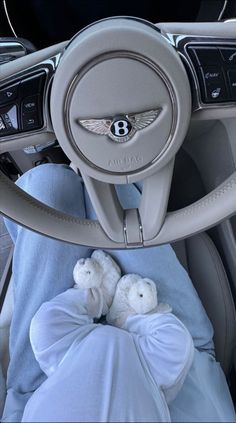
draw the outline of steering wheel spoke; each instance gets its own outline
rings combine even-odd
[[[0,73],[0,153],[11,151],[18,150],[31,145],[42,144],[55,140],[55,135],[51,123],[49,107],[49,95],[51,82],[59,61],[65,42],[60,44],[40,51],[32,53],[19,59],[15,60],[1,66]]]
[[[124,211],[119,201],[114,185],[98,181],[92,178],[85,174],[82,174],[83,180],[89,195],[98,219],[100,223],[108,237],[117,242],[124,242],[123,226],[124,216]]]
[[[139,212],[142,225],[143,238],[144,242],[150,240],[157,236],[163,224],[166,214],[170,190],[173,171],[174,163],[174,159],[172,159],[167,165],[157,172],[144,180],[141,200],[139,208]]]
[[[161,228],[165,218],[168,202],[174,163],[174,159],[159,171],[144,180],[140,204],[138,209],[123,209],[119,201],[114,185],[98,181],[85,174],[82,174],[83,179],[98,219],[108,237],[117,242],[125,242],[128,247],[137,246],[143,246],[143,242],[150,240],[156,236]]]

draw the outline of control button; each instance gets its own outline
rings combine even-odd
[[[20,84],[17,84],[10,86],[0,90],[0,104],[3,104],[8,103],[16,99],[18,92],[18,85]]]
[[[42,91],[43,85],[45,78],[45,72],[41,72],[41,73],[30,77],[21,81],[20,86],[20,97],[22,98],[35,94],[39,93]]]
[[[219,51],[218,48],[214,47],[193,47],[195,48],[190,48],[193,52],[195,55],[197,63],[199,66],[210,65],[220,65],[222,61],[222,59]]]
[[[231,93],[233,99],[236,100],[236,70],[229,70],[228,72],[228,76],[229,82]]]
[[[215,67],[211,66],[213,67],[204,67],[202,70],[202,75],[204,83],[205,89],[206,90],[202,90],[204,95],[203,95],[205,103],[206,102],[220,102],[229,100],[229,98],[225,82],[224,74],[223,70],[219,67]]]
[[[38,107],[38,104],[39,96],[37,95],[33,96],[30,96],[25,98],[22,102],[22,112],[25,113],[33,112],[37,111]]]
[[[1,112],[0,119],[0,136],[2,135],[6,135],[18,132],[18,124],[17,111],[17,107],[16,105],[13,105],[0,109],[0,114]]]
[[[206,83],[216,83],[219,81],[221,81],[223,74],[221,68],[212,67],[206,68],[206,66],[203,70],[204,79]]]
[[[221,48],[220,51],[225,62],[229,65],[236,65],[236,48]]]
[[[7,129],[11,129],[18,130],[18,124],[17,113],[17,109],[16,105],[12,105],[9,110],[5,111],[6,112],[1,114],[3,115],[1,115],[6,125]]]
[[[1,132],[5,130],[6,129],[6,125],[4,123],[2,118],[0,116],[0,135],[1,137]]]
[[[29,130],[33,129],[37,129],[41,127],[42,125],[42,123],[39,115],[35,112],[30,112],[32,113],[27,113],[22,115],[22,129],[26,131]]]

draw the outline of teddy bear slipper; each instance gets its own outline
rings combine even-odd
[[[88,306],[91,306],[95,299],[99,300],[101,304],[101,311],[98,313],[99,306],[97,312],[98,315],[93,317],[99,317],[102,315],[106,315],[112,303],[116,288],[117,283],[121,276],[121,270],[117,264],[110,255],[101,250],[95,250],[92,254],[91,258],[82,258],[77,261],[73,271],[73,275],[75,283],[74,288],[78,288],[89,291],[87,292],[88,298]]]
[[[107,322],[112,325],[119,327],[123,326],[130,315],[153,313],[167,313],[172,311],[170,306],[167,304],[158,303],[157,291],[155,282],[148,278],[143,278],[139,275],[135,274],[127,274],[120,279],[117,285],[116,290],[112,304],[106,318]]]

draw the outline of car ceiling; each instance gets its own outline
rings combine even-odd
[[[155,23],[158,22],[189,22],[199,20],[217,20],[220,12],[225,3],[225,0],[191,0],[191,2],[181,1],[176,2],[165,0],[146,0],[140,3],[136,0],[119,0],[119,2],[112,2],[109,0],[75,0],[50,0],[20,0],[5,0],[10,18],[15,31],[18,37],[29,39],[39,49],[70,38],[82,28],[94,21],[110,16],[122,15],[135,16],[143,18]],[[9,28],[4,27],[4,22],[0,22],[0,36],[10,36]]]

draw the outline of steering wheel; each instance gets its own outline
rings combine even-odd
[[[47,236],[77,244],[88,245],[97,248],[113,248],[120,249],[153,246],[184,238],[213,226],[236,211],[236,173],[232,174],[224,183],[196,203],[175,212],[166,213],[175,157],[185,137],[192,116],[204,119],[217,113],[236,115],[236,102],[230,88],[230,81],[226,79],[230,55],[225,53],[233,46],[236,23],[192,24],[161,24],[157,26],[138,18],[118,17],[96,22],[78,33],[71,41],[58,44],[0,66],[0,153],[46,142],[57,138],[63,150],[80,171],[97,215],[97,221],[73,217],[45,205],[24,192],[0,172],[0,212],[22,225]],[[139,208],[124,210],[119,202],[114,184],[128,184],[143,180],[143,189]],[[220,72],[213,70],[211,60],[214,52],[215,60]]]

